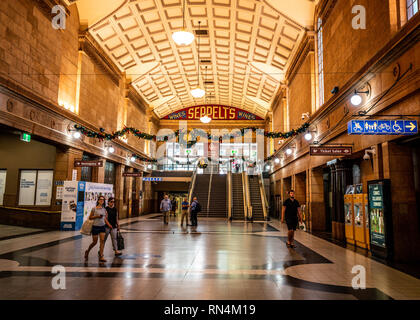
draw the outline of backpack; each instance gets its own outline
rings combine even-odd
[[[201,212],[202,209],[200,203],[198,202],[196,202],[196,206],[194,211],[197,213]]]

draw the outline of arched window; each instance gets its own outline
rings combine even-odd
[[[419,0],[406,0],[407,6],[407,20],[411,19],[418,11],[419,9]]]
[[[323,30],[322,21],[320,17],[318,20],[317,45],[317,49],[318,65],[318,71],[319,93],[319,106],[321,107],[324,103],[324,78],[323,57]]]

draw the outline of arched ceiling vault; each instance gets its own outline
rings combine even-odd
[[[119,68],[132,79],[132,85],[152,108],[158,117],[163,117],[172,112],[190,106],[207,103],[214,103],[238,107],[254,113],[264,118],[270,109],[281,82],[305,32],[305,28],[312,26],[316,0],[186,0],[186,30],[195,33],[201,21],[201,29],[207,31],[207,35],[200,35],[200,86],[206,89],[206,96],[200,99],[193,98],[190,94],[190,90],[197,86],[197,39],[189,46],[176,46],[171,37],[172,33],[182,29],[182,0],[68,0],[69,4],[76,3],[79,11],[81,23],[89,26],[89,32]]]

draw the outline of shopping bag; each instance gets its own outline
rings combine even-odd
[[[83,224],[80,230],[80,233],[86,235],[90,235],[92,231],[93,221],[94,220],[87,219]]]
[[[121,233],[119,230],[117,233],[117,249],[119,250],[123,250],[125,246],[124,245],[124,238],[123,238]]]
[[[304,223],[303,222],[299,222],[299,229],[303,231],[306,231],[306,227]]]

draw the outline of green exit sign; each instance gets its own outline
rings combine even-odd
[[[238,152],[236,150],[232,150],[232,154],[234,154]]]
[[[186,150],[186,153],[189,154],[191,153],[191,150]]]
[[[21,133],[21,135],[20,140],[26,142],[30,142],[31,140],[31,135],[27,133]]]

